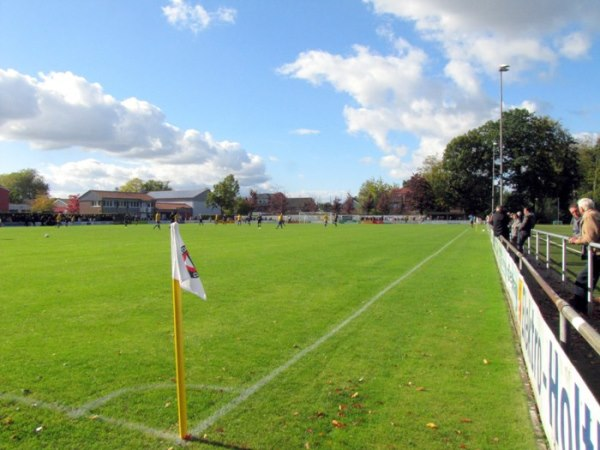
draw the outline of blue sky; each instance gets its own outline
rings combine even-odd
[[[63,197],[93,189],[114,189],[133,177],[169,181],[172,189],[209,188],[231,173],[239,180],[243,191],[282,192],[289,196],[313,196],[323,201],[357,194],[362,182],[372,178],[400,184],[418,170],[427,156],[441,156],[448,140],[499,116],[499,64],[510,64],[510,71],[503,74],[504,108],[524,107],[557,120],[577,138],[597,138],[600,126],[599,51],[600,3],[596,0],[494,0],[161,0],[0,0],[0,174],[33,167],[49,182],[52,196]]]

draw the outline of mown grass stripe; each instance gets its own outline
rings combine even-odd
[[[371,298],[361,307],[327,333],[318,339],[312,344],[299,352],[283,364],[273,370],[267,375],[251,386],[246,389],[237,397],[222,407],[209,417],[201,422],[192,429],[192,434],[197,435],[201,434],[218,420],[234,409],[273,380],[283,372],[334,336],[342,329],[359,317],[367,310],[378,300],[401,283],[428,262],[439,255],[467,232],[469,230],[465,230],[444,245],[432,254],[422,260]]]

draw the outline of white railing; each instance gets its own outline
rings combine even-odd
[[[556,307],[559,313],[559,339],[564,346],[568,348],[568,334],[567,323],[571,324],[572,328],[579,333],[596,353],[600,356],[600,334],[564,299],[559,296],[520,251],[506,239],[501,238],[502,245],[519,259],[517,263],[521,272],[524,266]],[[527,250],[530,254],[535,255],[536,260],[544,262],[547,268],[551,268],[553,260],[551,256],[552,247],[560,247],[560,271],[564,283],[567,279],[568,269],[568,262],[567,253],[580,253],[567,245],[568,237],[541,231],[535,229],[527,244]],[[588,276],[588,316],[594,309],[592,279],[591,273],[593,261],[591,257],[591,248],[588,246],[588,256],[587,260]],[[532,254],[532,240],[535,244],[535,248]],[[592,247],[600,248],[598,244],[591,244]]]

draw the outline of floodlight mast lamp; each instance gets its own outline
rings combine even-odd
[[[500,111],[499,134],[499,157],[500,161],[499,174],[500,179],[499,188],[499,205],[503,205],[503,174],[504,176],[503,167],[503,78],[502,73],[508,71],[510,66],[507,64],[503,64],[499,66],[500,80]]]

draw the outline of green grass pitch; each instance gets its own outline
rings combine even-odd
[[[487,232],[461,225],[289,225],[278,231],[273,223],[263,223],[262,230],[254,226],[181,224],[181,234],[198,269],[208,297],[206,302],[183,292],[185,355],[189,428],[195,438],[186,448],[321,449],[358,449],[535,448],[535,438],[507,311]],[[125,226],[74,226],[66,228],[0,228],[0,448],[129,449],[178,447],[170,267],[169,228],[166,224],[159,231],[146,224]]]

